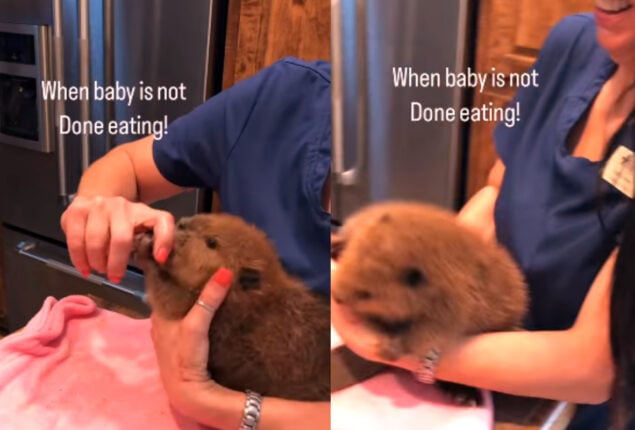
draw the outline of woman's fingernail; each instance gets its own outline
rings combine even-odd
[[[164,248],[160,248],[156,253],[156,261],[162,264],[166,262],[167,258],[168,258],[169,252],[168,250]]]
[[[212,280],[224,287],[228,287],[232,282],[233,274],[229,269],[222,267],[215,272],[214,276],[213,274]]]
[[[113,277],[109,279],[111,280],[110,281],[115,284],[119,284],[121,282],[122,278],[120,277]]]
[[[90,271],[88,270],[84,270],[80,273],[84,276],[83,277],[87,278],[90,274]]]

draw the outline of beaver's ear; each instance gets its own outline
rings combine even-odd
[[[238,283],[242,289],[246,291],[249,290],[260,289],[261,276],[260,271],[252,268],[241,268],[238,274]]]

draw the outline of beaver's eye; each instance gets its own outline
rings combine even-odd
[[[210,249],[216,249],[218,245],[217,240],[214,238],[206,238],[205,242],[207,247]]]
[[[424,284],[426,280],[424,274],[417,268],[411,267],[413,268],[408,268],[404,271],[402,276],[402,280],[404,284],[411,288],[416,288]]]

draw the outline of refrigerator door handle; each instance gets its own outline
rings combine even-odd
[[[56,98],[54,106],[55,123],[57,146],[57,152],[59,196],[64,206],[68,205],[70,197],[68,190],[66,160],[66,142],[65,137],[61,132],[59,119],[65,114],[65,106],[64,101],[60,98]],[[54,79],[58,82],[60,86],[64,86],[64,43],[62,18],[63,14],[62,4],[62,0],[54,0],[53,7],[54,21],[53,29],[54,33],[53,37],[54,63]]]
[[[114,4],[113,0],[103,0],[103,17],[104,35],[103,39],[104,53],[104,86],[111,87],[115,85],[114,43]],[[115,101],[105,101],[105,123],[108,124],[115,119]],[[113,137],[110,133],[106,133],[105,140],[106,152],[113,148]]]
[[[79,48],[80,58],[79,65],[80,85],[83,87],[90,87],[90,82],[91,68],[90,45],[91,41],[90,34],[90,26],[89,5],[88,0],[78,0],[79,13]],[[90,142],[89,135],[85,133],[81,137],[81,161],[82,171],[86,170],[90,163]],[[82,99],[80,106],[80,115],[82,123],[84,123],[91,120],[90,100]]]
[[[78,0],[79,28],[79,54],[80,58],[79,65],[80,85],[89,87],[91,71],[90,64],[90,21],[88,0]],[[65,136],[61,133],[60,120],[61,116],[65,114],[65,107],[63,99],[57,98],[55,102],[55,111],[57,135],[57,154],[59,189],[59,196],[64,206],[70,205],[75,194],[69,194],[66,158],[66,143]],[[54,0],[53,6],[54,24],[53,50],[54,50],[55,77],[60,86],[64,86],[64,49],[63,24],[62,20],[63,14],[63,0]],[[86,170],[90,163],[90,138],[88,134],[81,134],[81,163],[82,171]],[[112,30],[113,26],[112,2],[107,0],[104,6],[104,24],[110,26],[105,28],[105,35],[113,40]],[[90,100],[85,99],[80,102],[80,113],[81,121],[85,123],[91,119]],[[106,66],[106,79],[113,79],[113,74],[108,75],[110,69],[107,61]],[[112,51],[112,44],[106,44],[106,60],[108,60],[108,47]],[[110,64],[114,64],[110,55]]]
[[[332,157],[333,171],[338,181],[344,171],[343,122],[343,92],[342,90],[344,77],[343,72],[342,49],[342,9],[341,0],[331,0],[332,16],[331,26],[332,72],[332,141],[333,153]]]
[[[333,114],[333,170],[336,183],[343,186],[353,186],[358,185],[363,181],[367,170],[366,165],[368,138],[367,140],[368,111],[367,102],[368,84],[367,29],[367,21],[365,0],[356,0],[356,14],[358,18],[356,22],[356,63],[357,72],[356,107],[357,119],[355,137],[355,164],[350,169],[346,169],[344,150],[343,125],[345,84],[347,80],[344,74],[344,39],[342,35],[342,16],[344,12],[342,3],[351,0],[332,0],[332,41],[333,57],[332,61],[333,75],[333,100],[332,104]]]
[[[145,302],[146,298],[144,291],[131,288],[124,285],[112,283],[102,276],[91,274],[85,278],[77,269],[70,265],[60,261],[46,254],[46,250],[38,249],[36,243],[28,241],[22,241],[15,246],[18,254],[45,264],[48,267],[61,272],[83,279],[85,279],[97,285],[104,286],[132,295],[141,299]],[[142,278],[141,275],[133,275]]]

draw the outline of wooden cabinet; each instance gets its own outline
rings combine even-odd
[[[479,14],[476,67],[479,73],[489,73],[494,66],[498,72],[507,74],[524,72],[533,64],[542,45],[553,25],[566,15],[593,9],[594,0],[569,0],[565,1],[543,0],[481,0]],[[496,158],[493,142],[494,123],[481,122],[471,124],[467,193],[468,198],[485,184],[488,172]],[[485,92],[475,94],[474,105],[479,106],[493,102],[496,107],[503,106],[512,99],[515,90],[511,88],[496,88],[486,87]]]
[[[254,74],[263,68],[286,56],[292,56],[307,60],[330,60],[330,0],[230,0],[229,5],[228,22],[223,80],[223,88],[226,88],[241,80]]]

